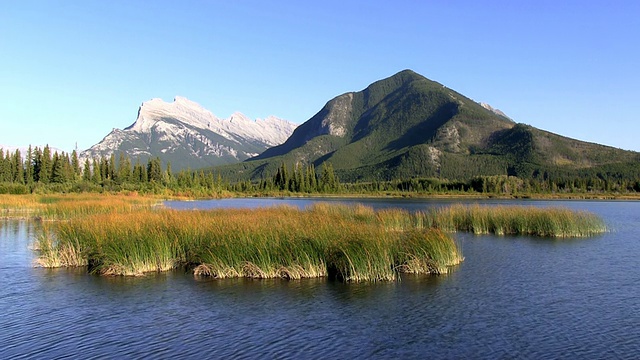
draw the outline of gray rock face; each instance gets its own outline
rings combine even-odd
[[[100,157],[123,153],[135,160],[159,156],[163,162],[171,162],[173,169],[194,168],[238,162],[257,155],[270,147],[281,144],[290,136],[298,125],[272,116],[265,119],[250,120],[238,111],[226,119],[221,119],[198,104],[183,97],[176,97],[171,104],[159,99],[153,99],[142,104],[139,109],[136,121],[130,126],[122,130],[114,129],[102,141],[81,153],[81,159]]]
[[[486,103],[480,102],[479,104],[484,108],[496,114],[497,115],[505,117],[510,119],[505,113],[498,109],[494,108],[490,105]]]

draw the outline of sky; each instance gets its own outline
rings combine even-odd
[[[88,149],[115,128],[125,128],[135,121],[140,103],[157,97],[171,102],[176,95],[187,97],[224,119],[237,110],[254,119],[274,115],[299,124],[309,119],[330,99],[346,92],[360,91],[372,83],[408,68],[480,102],[485,102],[501,110],[516,121],[566,136],[640,152],[640,1],[404,1],[205,1],[143,1],[139,0],[83,1],[0,1],[0,146],[50,145],[66,151]]]

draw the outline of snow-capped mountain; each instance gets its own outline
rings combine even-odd
[[[200,105],[183,97],[176,97],[171,104],[159,99],[153,99],[143,103],[139,109],[136,121],[130,126],[122,130],[115,129],[105,137],[102,141],[81,153],[81,158],[95,158],[123,152],[134,160],[139,158],[143,161],[150,157],[159,156],[164,163],[170,162],[174,170],[190,167],[196,168],[238,162],[257,155],[270,147],[282,144],[298,125],[272,116],[265,119],[252,120],[237,112],[226,119],[218,118],[211,112]]]
[[[13,155],[17,149],[19,151],[22,158],[25,159],[26,155],[27,155],[29,146],[9,146],[0,144],[0,149],[6,156],[6,152],[10,152],[8,153]],[[55,147],[49,146],[51,154],[57,153],[60,154],[65,153],[65,151]],[[49,145],[42,146],[44,145],[31,145],[32,150],[38,149],[42,150]],[[66,152],[69,153],[71,152]]]

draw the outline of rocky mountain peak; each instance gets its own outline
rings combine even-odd
[[[494,114],[508,118],[509,118],[505,113],[498,109],[494,108],[490,105],[488,103],[480,102],[479,104],[484,108],[494,113]]]
[[[158,156],[165,161],[172,161],[174,170],[189,166],[193,168],[236,162],[255,156],[268,148],[283,143],[298,125],[272,116],[264,120],[251,120],[240,112],[236,112],[226,119],[219,118],[199,104],[184,97],[177,96],[169,103],[157,98],[146,101],[139,107],[136,122],[123,130],[115,129],[100,142],[81,154],[86,158],[109,156],[113,153],[123,152],[132,157],[145,157]],[[181,164],[176,164],[177,159]]]
[[[134,124],[125,129],[138,132],[148,132],[150,128],[158,121],[165,118],[171,118],[178,119],[190,125],[200,128],[205,129],[210,127],[212,122],[216,122],[221,121],[214,114],[207,110],[197,103],[183,97],[176,96],[173,102],[168,103],[159,98],[154,98],[148,101],[142,103],[139,109],[137,118]]]

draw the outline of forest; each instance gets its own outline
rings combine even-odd
[[[172,196],[209,197],[236,196],[277,196],[315,194],[422,196],[442,194],[461,195],[491,195],[523,197],[535,195],[582,195],[589,197],[625,195],[633,197],[640,193],[640,178],[635,170],[624,166],[575,171],[564,171],[560,169],[536,172],[529,178],[520,178],[509,174],[473,177],[460,179],[406,177],[389,181],[341,182],[330,163],[325,163],[317,170],[313,165],[293,164],[282,164],[273,174],[269,174],[257,181],[230,181],[212,171],[184,169],[174,173],[170,163],[162,164],[159,158],[151,158],[144,161],[132,159],[123,155],[81,160],[77,152],[65,153],[52,152],[48,145],[41,149],[29,147],[25,155],[18,150],[11,152],[0,149],[0,194],[52,193],[111,192],[131,191]]]

